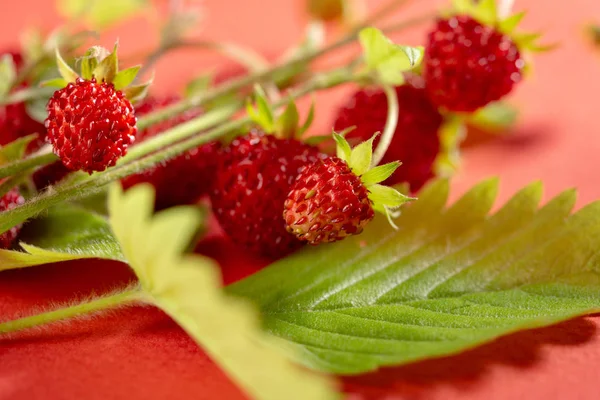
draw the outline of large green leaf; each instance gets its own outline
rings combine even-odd
[[[420,193],[419,200],[407,207],[397,221],[398,231],[393,230],[384,218],[377,219],[360,235],[335,244],[311,248],[284,259],[229,288],[229,292],[252,300],[262,309],[266,331],[283,339],[300,351],[302,364],[319,370],[344,374],[362,373],[382,366],[401,364],[421,359],[457,353],[515,331],[544,326],[584,314],[600,311],[600,202],[594,203],[571,215],[575,200],[574,191],[564,192],[538,209],[543,187],[537,183],[523,189],[494,214],[489,214],[496,196],[497,182],[492,180],[479,184],[451,206],[445,207],[449,189],[447,181],[438,181]]]
[[[50,210],[46,216],[28,222],[24,227],[20,236],[21,246],[26,252],[5,250],[0,250],[0,271],[70,260],[86,258],[100,258],[124,261],[119,245],[111,231],[108,222],[104,217],[75,206],[64,205]]]
[[[202,214],[195,207],[175,207],[161,212],[153,216],[154,201],[153,188],[148,184],[139,185],[123,193],[120,184],[114,184],[109,196],[109,206],[111,226],[131,267],[139,278],[140,284],[150,301],[162,309],[195,339],[252,398],[258,400],[303,399],[326,400],[339,398],[330,379],[305,370],[293,364],[274,344],[274,340],[260,330],[258,312],[246,302],[225,294],[221,287],[218,266],[206,257],[182,255],[201,224]]]

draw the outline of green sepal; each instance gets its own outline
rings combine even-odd
[[[146,97],[147,94],[152,83],[152,80],[140,85],[128,86],[122,90],[123,94],[133,103],[139,102],[141,100]]]
[[[416,200],[415,198],[409,197],[403,194],[399,191],[391,187],[386,186],[378,184],[376,184],[369,187],[369,198],[375,204],[380,204],[386,207],[394,209],[399,207],[403,205],[404,203]]]
[[[264,92],[260,86],[256,85],[254,92],[255,106],[249,98],[247,102],[246,109],[249,117],[267,133],[273,133],[275,130],[275,117]]]
[[[15,140],[5,145],[0,147],[0,165],[2,165],[18,160],[22,159],[24,155],[28,145],[34,140],[38,138],[38,133],[33,133],[26,136]]]
[[[61,55],[57,47],[56,52],[56,59],[58,70],[60,74],[68,84],[70,82],[74,82],[80,77],[66,62]]]
[[[369,74],[375,74],[377,80],[383,83],[391,85],[401,85],[405,81],[403,73],[413,69],[421,63],[423,57],[424,51],[423,47],[413,47],[396,45],[379,30],[371,27],[360,30],[359,38],[364,54],[367,72]]]
[[[133,83],[141,67],[142,66],[138,65],[118,72],[115,76],[113,82],[114,87],[118,90],[122,90]]]
[[[278,117],[274,124],[275,131],[282,137],[287,138],[293,138],[298,136],[299,113],[296,105],[294,101],[290,100],[286,108],[282,114]]]
[[[92,74],[96,79],[99,82],[103,81],[109,83],[113,83],[116,76],[118,72],[118,56],[117,58],[118,43],[115,43],[114,47],[112,52],[105,57],[99,61],[98,65],[93,69]]]
[[[506,130],[515,125],[518,115],[518,110],[515,108],[504,102],[493,102],[471,114],[466,116],[466,121],[468,125],[476,127],[486,131],[497,132]]]
[[[103,47],[99,46],[92,46],[81,59],[81,75],[84,79],[89,80],[93,78],[94,71],[97,67],[99,62],[107,57],[109,53],[108,50]]]
[[[315,102],[313,97],[311,104],[307,117],[304,123],[301,127],[299,127],[296,133],[296,138],[299,139],[303,136],[313,123],[315,114]]]
[[[351,150],[350,157],[348,164],[352,171],[358,176],[360,176],[367,172],[371,166],[371,162],[373,153],[373,142],[377,135],[375,135],[368,140],[363,142],[356,146]]]
[[[61,77],[62,78],[56,78],[44,81],[40,83],[41,88],[42,87],[49,87],[62,88],[68,85],[69,82],[65,79]]]
[[[516,29],[525,16],[527,12],[521,12],[512,15],[503,20],[499,22],[498,27],[501,32],[508,35],[512,34]]]
[[[9,92],[12,87],[17,75],[16,71],[16,67],[13,58],[10,54],[5,54],[0,61],[0,97],[2,97],[9,93]]]
[[[384,181],[390,177],[397,169],[402,163],[398,161],[393,162],[378,166],[373,168],[369,170],[361,176],[361,180],[366,187],[368,188],[373,185],[377,184]]]
[[[462,117],[457,115],[449,115],[445,120],[438,132],[441,150],[434,163],[434,170],[437,176],[442,177],[448,177],[454,174],[458,168],[460,163],[460,144],[466,136],[466,128],[465,123]]]
[[[336,150],[336,156],[346,162],[349,163],[352,151],[350,146],[348,142],[343,135],[338,133],[334,132],[333,137],[337,145]]]

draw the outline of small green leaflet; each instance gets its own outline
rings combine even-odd
[[[149,3],[147,0],[57,0],[57,9],[62,16],[69,19],[82,19],[91,27],[95,29],[102,29],[121,22],[144,10]]]
[[[388,366],[457,353],[516,331],[549,325],[578,316],[600,311],[600,202],[593,203],[571,215],[576,193],[567,190],[539,208],[542,186],[535,183],[521,190],[497,212],[489,215],[497,193],[497,180],[482,182],[449,207],[445,206],[449,190],[448,182],[440,179],[419,193],[419,200],[404,209],[397,222],[399,230],[392,229],[383,218],[375,219],[362,234],[331,245],[309,248],[274,264],[258,273],[229,287],[229,292],[254,301],[261,309],[266,330],[297,349],[303,364],[317,370],[343,374],[357,374]]]
[[[111,231],[107,220],[103,217],[75,206],[64,205],[52,209],[43,217],[30,221],[24,226],[20,236],[21,246],[26,252],[4,250],[0,250],[0,271],[70,260],[88,258],[102,258],[123,261],[124,259],[119,246]]]
[[[109,206],[111,226],[122,247],[125,257],[138,277],[142,287],[156,305],[168,314],[194,338],[253,399],[264,400],[297,399],[326,400],[339,398],[330,380],[294,365],[280,350],[281,345],[276,345],[277,341],[260,331],[258,314],[248,303],[226,295],[221,288],[218,266],[208,258],[182,254],[194,236],[203,219],[195,207],[175,207],[152,216],[154,200],[153,188],[145,184],[134,187],[123,194],[120,184],[114,184],[109,194]]]
[[[396,45],[379,30],[375,28],[364,28],[359,35],[359,39],[363,49],[368,72],[374,72],[378,75],[378,79],[383,83],[391,85],[400,85],[404,83],[404,78],[403,73],[417,67],[421,62],[424,52],[423,47],[413,47]]]

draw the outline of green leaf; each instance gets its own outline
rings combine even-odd
[[[359,37],[365,56],[365,60],[369,71],[375,72],[379,75],[379,79],[384,83],[392,85],[401,85],[404,81],[403,72],[409,71],[419,65],[422,59],[424,52],[422,47],[414,48],[416,47],[400,46],[395,44],[389,39],[379,30],[375,28],[366,28],[360,31]]]
[[[67,19],[76,20],[83,20],[90,26],[95,29],[103,29],[115,24],[119,23],[143,11],[148,4],[148,0],[58,0],[57,4],[57,8],[60,14]]]
[[[132,83],[135,79],[141,67],[138,65],[118,72],[114,78],[113,82],[115,89],[120,90],[124,89]]]
[[[2,165],[18,160],[22,159],[24,155],[28,145],[34,140],[38,138],[38,133],[33,133],[29,135],[18,139],[12,142],[0,147],[0,165]]]
[[[299,115],[298,110],[294,101],[290,100],[287,107],[277,120],[275,123],[275,129],[282,137],[287,138],[292,138],[296,137],[298,131],[299,119]]]
[[[600,201],[571,214],[576,199],[573,191],[564,192],[539,209],[542,187],[538,182],[524,188],[495,213],[490,214],[497,193],[497,180],[480,183],[449,207],[445,206],[449,190],[448,181],[437,181],[420,192],[420,199],[404,209],[396,223],[401,228],[395,232],[382,217],[375,219],[362,234],[331,245],[308,248],[282,260],[229,287],[229,292],[254,301],[262,311],[265,329],[301,351],[300,361],[313,369],[344,374],[358,374],[385,366],[396,365],[458,353],[516,331],[546,326],[578,316],[600,311]]]
[[[0,250],[0,271],[71,260],[89,258],[99,258],[124,261],[119,245],[111,232],[108,222],[105,218],[75,206],[63,205],[50,210],[44,217],[29,221],[24,227],[19,238],[21,246],[26,252],[4,250]]]
[[[27,113],[32,119],[39,122],[43,124],[48,115],[47,106],[48,100],[44,98],[29,101],[25,103]]]
[[[152,298],[156,305],[162,309],[187,331],[230,376],[236,380],[251,398],[262,400],[302,400],[306,399],[325,400],[338,398],[329,380],[291,364],[287,358],[275,348],[276,341],[261,333],[257,312],[245,302],[226,295],[221,289],[218,266],[210,259],[198,256],[183,256],[182,253],[193,237],[201,221],[200,214],[192,207],[175,207],[152,216],[154,199],[152,186],[140,184],[123,194],[120,185],[114,184],[109,195],[109,206],[112,227],[121,244],[125,256],[138,277],[143,290]]]
[[[370,186],[384,181],[392,175],[397,169],[402,164],[397,161],[381,165],[371,169],[361,176],[361,180],[366,187],[370,187]]]
[[[352,150],[348,142],[343,135],[334,132],[333,137],[337,145],[336,152],[337,157],[349,163],[351,156]]]
[[[61,55],[57,47],[55,51],[56,56],[56,60],[59,72],[62,77],[67,82],[75,82],[79,76],[66,62]]]
[[[367,172],[371,166],[372,155],[373,151],[373,142],[377,135],[375,135],[368,140],[361,143],[352,149],[348,163],[353,172],[357,175],[360,176]]]
[[[16,77],[16,67],[13,58],[11,54],[6,54],[0,58],[0,97],[2,97],[9,93],[9,92],[12,87]]]

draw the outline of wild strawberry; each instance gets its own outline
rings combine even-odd
[[[138,67],[134,67],[123,71],[118,72],[117,47],[110,54],[107,50],[97,47],[91,48],[81,60],[81,77],[57,53],[57,64],[62,77],[47,83],[63,87],[54,93],[47,105],[48,116],[45,122],[47,130],[47,140],[52,144],[55,153],[66,167],[72,170],[80,170],[90,173],[104,170],[109,167],[114,166],[119,158],[126,154],[128,146],[134,142],[137,131],[134,109],[131,103],[144,95],[148,85],[129,86],[135,77]]]
[[[127,147],[134,142],[137,129],[133,106],[121,91],[115,90],[114,85],[104,82],[98,83],[95,78],[88,80],[78,78],[75,83],[69,83],[66,88],[56,91],[50,100],[47,107],[48,113],[46,124],[48,135],[48,139],[53,146],[55,154],[59,156],[64,165],[71,170],[80,170],[90,173],[97,171],[102,171],[109,167],[114,166],[119,158],[126,154]]]
[[[126,189],[139,183],[150,183],[155,187],[156,195],[155,208],[159,210],[179,205],[196,203],[202,195],[209,194],[218,160],[219,143],[212,142],[191,150],[173,159],[162,162],[154,167],[140,173],[128,177],[122,180],[122,185]],[[142,141],[157,135],[170,128],[201,115],[201,110],[191,110],[154,125],[138,133],[138,139]],[[136,109],[136,115],[139,117],[174,103],[179,98],[173,96],[162,98],[149,98],[142,102]]]
[[[416,82],[412,84],[406,84],[396,87],[399,106],[398,123],[391,143],[382,161],[386,163],[396,160],[402,160],[402,166],[393,173],[384,183],[390,185],[398,183],[408,183],[412,192],[416,192],[430,179],[434,177],[434,163],[440,151],[440,140],[438,132],[443,122],[443,118],[436,107],[429,101],[425,89]],[[359,90],[353,94],[347,102],[338,112],[333,128],[338,132],[354,126],[355,128],[345,136],[351,142],[355,141],[360,142],[368,140],[374,132],[383,132],[387,118],[387,100],[384,92],[379,88]],[[378,137],[373,144],[378,145]]]
[[[24,203],[24,199],[16,188],[15,188],[10,191],[0,198],[0,210],[1,212],[10,210]],[[0,235],[0,248],[5,249],[11,248],[14,241],[18,235],[21,229],[21,225],[17,225]]]
[[[439,20],[428,36],[422,69],[428,93],[433,103],[450,111],[459,112],[471,112],[503,97],[512,91],[515,85],[523,79],[525,64],[523,53],[529,51],[541,51],[546,48],[538,46],[535,42],[540,35],[514,32],[524,14],[516,14],[500,20],[495,1],[456,0],[450,16]]]
[[[391,188],[377,184],[390,176],[399,165],[398,161],[370,169],[373,138],[350,150],[348,142],[341,136],[333,134],[338,144],[338,157],[332,157],[318,161],[301,172],[292,186],[285,202],[283,215],[288,232],[295,234],[300,239],[314,245],[341,240],[348,236],[361,233],[366,225],[374,218],[374,212],[378,211],[389,215],[391,209],[398,207],[411,199]]]
[[[299,172],[308,164],[316,162],[321,156],[318,150],[295,139],[284,139],[258,132],[252,132],[247,135],[233,140],[231,144],[222,151],[224,159],[216,175],[214,187],[211,194],[212,208],[222,228],[233,241],[256,253],[273,257],[280,257],[287,254],[301,246],[301,242],[287,232],[281,214],[281,209],[291,186]]]

